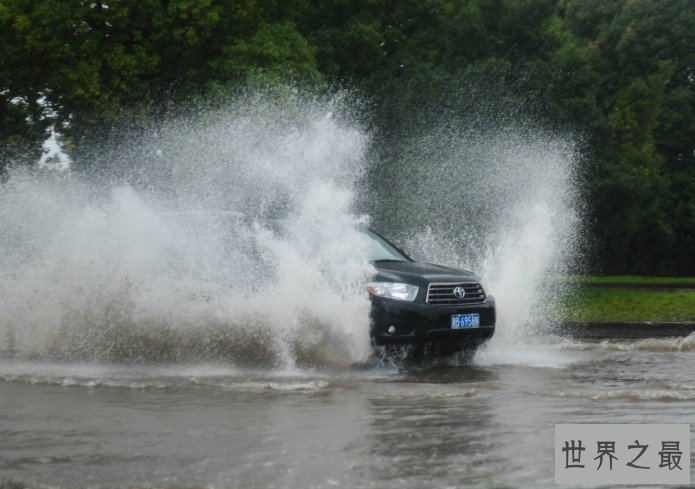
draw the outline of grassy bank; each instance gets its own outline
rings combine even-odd
[[[655,277],[633,276],[602,276],[580,275],[566,277],[564,281],[575,284],[583,285],[598,286],[603,285],[618,286],[622,285],[629,286],[641,286],[654,287],[663,286],[686,287],[691,287],[695,288],[695,277]]]
[[[556,318],[567,321],[590,322],[668,322],[695,321],[695,278],[646,277],[630,276],[610,276],[606,277],[586,276],[567,277],[567,282],[578,285],[564,302]]]

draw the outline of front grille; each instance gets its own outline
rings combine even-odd
[[[475,282],[458,282],[456,283],[433,283],[429,284],[426,302],[433,305],[455,305],[478,304],[485,302],[485,294],[480,284]],[[465,291],[464,297],[460,299],[454,295],[454,289],[459,286],[463,287]]]

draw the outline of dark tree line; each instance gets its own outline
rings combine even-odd
[[[477,93],[529,108],[546,125],[581,136],[586,143],[582,169],[588,204],[586,223],[592,238],[588,271],[608,273],[695,274],[695,4],[690,0],[119,0],[0,0],[0,168],[36,161],[49,123],[61,128],[67,150],[79,160],[80,150],[89,142],[140,116],[157,116],[180,100],[214,98],[250,82],[348,86],[372,102],[372,123],[385,150],[429,108],[447,105],[452,112],[469,110],[450,94]]]

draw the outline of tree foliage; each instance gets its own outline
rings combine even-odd
[[[587,224],[594,241],[591,270],[610,273],[654,273],[691,274],[695,272],[695,13],[691,0],[71,0],[0,0],[0,167],[35,161],[49,123],[61,127],[69,150],[77,155],[86,142],[128,124],[137,114],[165,112],[172,101],[205,96],[253,81],[336,83],[356,88],[375,103],[374,121],[384,152],[422,112],[413,108],[434,107],[465,111],[466,104],[449,95],[453,91],[486,86],[486,96],[499,95],[512,104],[528,107],[548,125],[584,135],[589,149],[583,167],[589,205]]]

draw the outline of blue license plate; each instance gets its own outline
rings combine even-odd
[[[461,329],[478,328],[480,325],[480,315],[476,313],[474,314],[458,314],[452,315],[451,320],[451,329]]]

